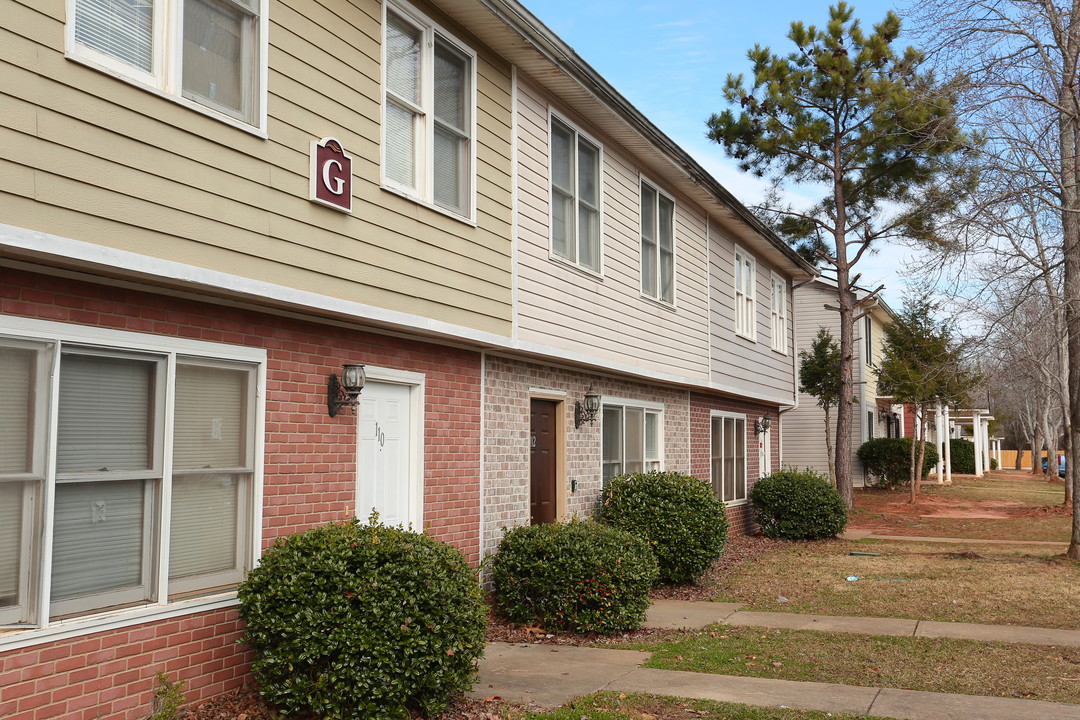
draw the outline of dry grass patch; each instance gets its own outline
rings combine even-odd
[[[878,541],[830,541],[787,545],[730,568],[725,574],[713,577],[714,600],[746,603],[746,609],[814,614],[904,618],[1076,629],[1080,594],[1080,564],[1055,558],[1043,547],[1012,546],[1006,551],[990,546]],[[882,553],[880,557],[854,556],[850,552]],[[859,577],[855,582],[845,581],[848,576]]]
[[[862,489],[855,494],[855,505],[851,512],[849,528],[873,529],[880,534],[977,539],[996,539],[1053,542],[1069,542],[1071,515],[1062,505],[1064,494],[1063,486],[1030,477],[958,476],[953,486],[924,485],[916,503],[911,504],[906,490]]]
[[[1080,649],[932,638],[869,636],[799,630],[782,630],[715,625],[707,631],[674,635],[667,641],[632,646],[655,653],[644,667],[743,676],[907,689],[934,692],[1026,698],[1072,703],[1080,703]]]

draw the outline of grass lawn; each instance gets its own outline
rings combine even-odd
[[[506,715],[508,720],[579,720],[586,718],[590,720],[886,720],[876,716],[789,709],[760,707],[703,700],[689,700],[640,694],[629,694],[605,692],[585,696],[555,711],[539,713],[510,713]]]
[[[923,485],[917,505],[909,504],[907,489],[890,491],[875,489],[858,490],[855,494],[855,505],[850,515],[849,528],[872,528],[883,534],[982,539],[996,539],[1065,542],[1069,541],[1071,517],[1060,508],[1064,498],[1063,485],[1025,474],[991,474],[984,477],[956,476],[953,486]]]
[[[1080,604],[1080,563],[1053,558],[1053,550],[1037,546],[952,545],[898,541],[833,541],[791,544],[712,576],[714,588],[713,600],[745,603],[745,609],[813,614],[903,618],[1076,629]],[[851,556],[850,552],[881,553],[881,557]],[[859,577],[855,582],[845,581],[848,576]]]
[[[1027,698],[1080,704],[1080,648],[1065,648],[933,638],[870,636],[800,630],[782,630],[714,625],[709,630],[691,633],[674,633],[665,641],[629,644],[629,649],[646,649],[654,653],[644,667],[743,676],[908,689],[922,691]]]

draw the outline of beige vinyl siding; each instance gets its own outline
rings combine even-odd
[[[829,466],[825,443],[824,412],[818,405],[815,397],[799,392],[799,406],[783,415],[783,451],[782,464],[786,466],[808,467],[827,475]],[[824,308],[826,304],[836,306],[836,292],[834,288],[813,282],[794,291],[793,298],[796,332],[794,353],[809,349],[821,327],[826,327],[839,344],[839,313]],[[854,486],[864,485],[864,472],[856,455],[858,448],[865,439],[866,430],[864,384],[865,373],[859,344],[862,340],[862,333],[856,328],[856,349],[854,367],[855,394],[859,401],[852,405],[852,473]],[[836,407],[830,413],[830,433],[835,444]]]
[[[33,6],[9,0],[0,0],[0,14],[11,31],[0,34],[0,143],[4,160],[0,222],[505,335],[510,335],[511,167],[510,69],[507,64],[427,5],[416,5],[477,51],[476,224],[463,222],[380,188],[380,3],[370,0],[352,3],[273,0],[270,5],[267,140],[64,58],[64,0],[46,0]],[[309,143],[327,135],[337,137],[353,157],[353,215],[345,215],[308,202]]]
[[[794,374],[791,351],[792,306],[789,291],[788,354],[780,353],[771,349],[771,308],[770,301],[772,268],[754,250],[753,246],[739,243],[739,247],[755,258],[756,271],[755,294],[755,317],[756,339],[752,340],[736,334],[734,272],[735,244],[717,223],[712,222],[709,229],[710,253],[712,380],[721,386],[741,388],[748,396],[793,397]]]
[[[640,270],[640,180],[643,170],[613,142],[608,141],[582,118],[563,113],[568,120],[601,144],[603,156],[602,178],[603,206],[602,237],[603,277],[583,272],[550,257],[549,103],[554,103],[523,75],[519,73],[517,145],[518,153],[518,289],[517,304],[518,338],[641,368],[645,372],[662,372],[705,382],[708,378],[707,260],[704,213],[665,186],[658,185],[675,199],[676,302],[673,308],[642,296]]]

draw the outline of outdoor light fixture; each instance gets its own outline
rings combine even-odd
[[[590,388],[585,394],[583,400],[575,403],[575,428],[579,428],[586,422],[593,423],[601,406],[601,396]]]
[[[344,364],[340,381],[336,374],[330,374],[328,382],[328,391],[327,406],[329,415],[334,418],[342,408],[349,407],[355,409],[359,402],[359,396],[366,382],[365,366],[358,364]]]
[[[763,416],[755,422],[755,434],[760,435],[768,431],[771,426],[771,418],[767,416]]]

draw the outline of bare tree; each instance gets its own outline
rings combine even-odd
[[[1072,491],[1073,521],[1068,557],[1080,560],[1080,493],[1076,493],[1076,453],[1080,440],[1080,217],[1080,0],[1056,3],[1051,0],[925,0],[912,10],[917,26],[921,26],[934,62],[940,67],[965,73],[970,83],[968,119],[982,128],[987,139],[984,150],[1002,168],[1016,163],[1012,185],[1027,185],[1030,197],[1044,209],[1055,212],[1059,218],[1062,283],[1067,389],[1064,416],[1068,473],[1066,483]]]

